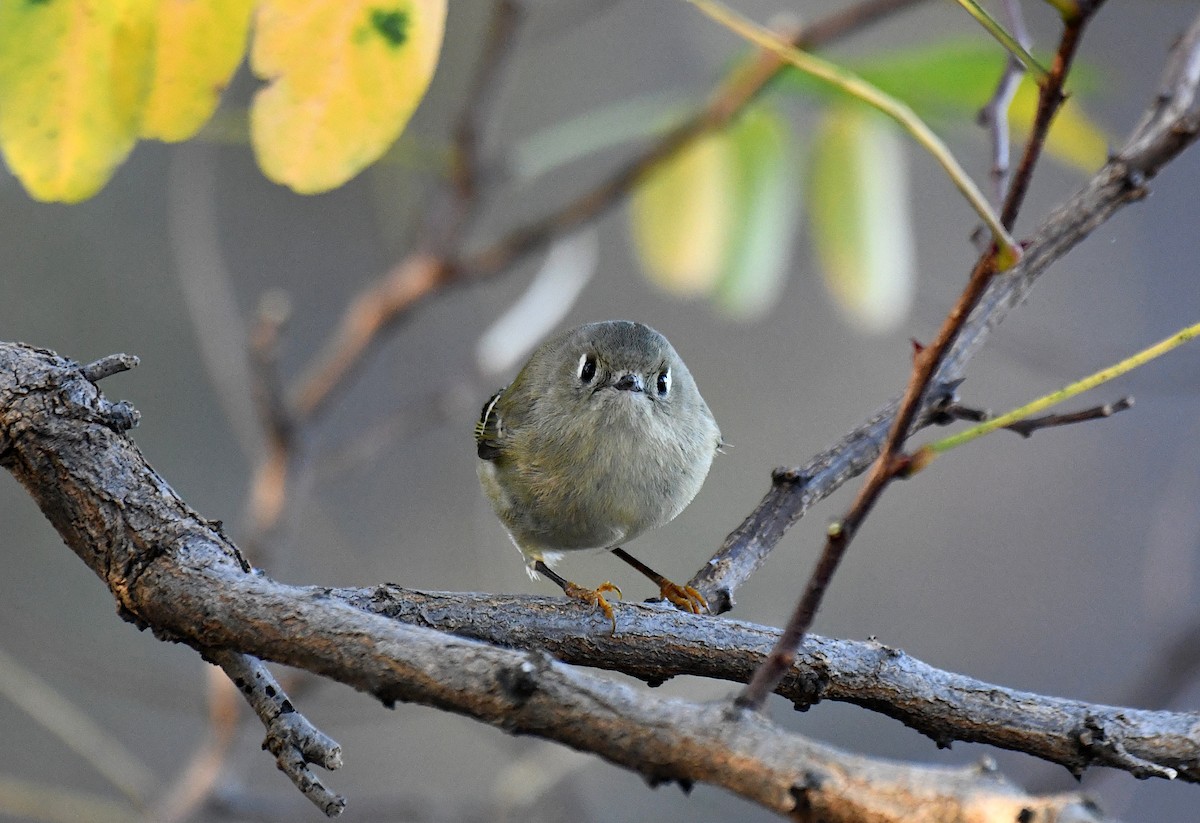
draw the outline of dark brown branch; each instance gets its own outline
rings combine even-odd
[[[1064,426],[1108,417],[1133,407],[1134,403],[1133,397],[1127,396],[1113,402],[1069,413],[1051,414],[1023,419],[1002,427],[1003,429],[1014,432],[1026,438],[1041,429]],[[954,419],[982,422],[992,418],[988,411],[955,404],[945,408],[943,412],[947,422]]]
[[[186,643],[206,654],[224,648],[302,668],[376,695],[386,706],[398,701],[418,702],[461,714],[519,733],[537,735],[594,753],[645,776],[651,783],[707,781],[800,821],[927,821],[951,819],[1050,821],[1100,821],[1101,814],[1078,794],[1030,797],[988,770],[915,767],[852,756],[781,731],[754,713],[732,718],[726,706],[664,698],[574,669],[540,652],[510,650],[411,626],[349,606],[326,589],[287,587],[246,569],[236,548],[213,524],[190,509],[143,459],[133,443],[98,419],[101,396],[73,362],[20,344],[0,344],[0,461],[30,493],[66,542],[114,593],[121,615],[163,639]]]

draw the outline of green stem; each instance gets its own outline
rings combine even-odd
[[[1020,257],[1019,247],[1004,227],[984,196],[937,135],[906,105],[854,74],[830,62],[795,48],[768,30],[744,18],[715,0],[688,0],[708,16],[757,46],[774,54],[782,60],[880,111],[894,120],[937,160],[957,188],[988,227],[999,250],[997,264],[999,271],[1011,267]]]
[[[1003,26],[990,15],[974,0],[956,0],[960,5],[990,34],[1014,56],[1035,78],[1039,86],[1048,78],[1049,73]]]
[[[1170,351],[1195,337],[1200,336],[1200,323],[1196,323],[1122,361],[1000,416],[951,436],[922,447],[923,457],[916,461],[923,467],[933,455],[942,453],[1041,411],[1120,376]]]
[[[1064,21],[1072,20],[1079,15],[1080,11],[1078,4],[1075,0],[1045,0],[1046,3],[1057,10]]]

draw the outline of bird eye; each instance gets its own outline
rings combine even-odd
[[[670,389],[671,385],[671,377],[669,368],[660,372],[658,376],[656,385],[659,396],[666,396]]]
[[[591,382],[594,377],[596,372],[597,364],[595,357],[590,354],[584,354],[580,360],[578,374],[581,381],[586,384]]]

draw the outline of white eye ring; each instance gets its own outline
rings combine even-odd
[[[595,357],[588,353],[581,355],[577,372],[580,380],[584,383],[590,383],[595,376],[597,365]]]
[[[672,381],[669,367],[659,373],[656,386],[659,396],[666,396],[670,390]]]

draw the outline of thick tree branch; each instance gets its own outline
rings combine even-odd
[[[515,732],[542,736],[598,755],[644,775],[651,783],[708,781],[798,820],[845,821],[874,820],[1091,821],[1103,818],[1084,798],[1071,794],[1032,798],[987,770],[931,769],[863,759],[784,733],[756,714],[734,714],[723,704],[699,705],[657,696],[574,669],[538,651],[515,651],[412,626],[347,605],[329,589],[286,587],[250,570],[216,523],[204,519],[183,502],[104,412],[107,403],[77,364],[46,351],[18,344],[0,344],[0,462],[26,487],[66,542],[112,590],[122,615],[162,639],[186,643],[211,656],[214,649],[226,649],[307,669],[377,696],[382,702],[413,701],[460,713]],[[279,706],[267,695],[265,716]]]
[[[1013,690],[935,668],[881,643],[831,639],[810,635],[790,671],[775,691],[803,710],[822,700],[848,702],[897,719],[946,748],[954,741],[983,743],[1028,754],[1062,765],[1077,775],[1092,766],[1110,766],[1143,777],[1158,776],[1200,783],[1200,713],[1141,710],[1092,704]],[[413,591],[390,585],[359,589],[337,589],[329,594],[355,607],[408,622],[508,647],[546,651],[564,662],[619,671],[656,685],[674,676],[688,675],[746,682],[779,638],[779,630],[734,620],[697,617],[660,604],[617,604],[618,634],[579,631],[594,616],[585,605],[565,607],[562,598]],[[1099,740],[1119,745],[1128,756],[1121,755],[1111,746],[1096,745]]]

